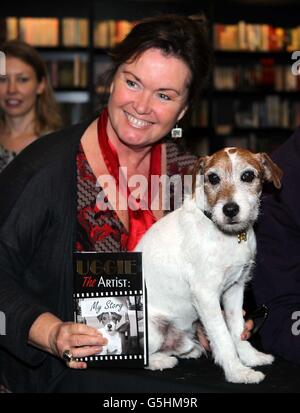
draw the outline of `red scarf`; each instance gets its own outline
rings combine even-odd
[[[151,150],[151,155],[150,168],[148,182],[148,209],[141,209],[133,210],[128,206],[129,226],[129,233],[126,245],[126,251],[133,251],[135,247],[144,234],[156,221],[156,219],[151,210],[151,175],[161,175],[161,144],[155,144]],[[109,172],[114,178],[117,185],[117,189],[119,189],[119,169],[120,167],[118,155],[116,150],[108,139],[107,132],[108,111],[106,107],[100,115],[98,121],[98,138],[101,151],[107,168]],[[130,195],[130,190],[127,185],[127,202]]]

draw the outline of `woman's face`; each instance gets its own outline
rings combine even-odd
[[[111,86],[111,93],[108,105],[109,117],[107,131],[110,138],[117,138],[128,147],[141,148],[153,144],[166,135],[183,116],[187,108],[188,87],[191,76],[190,68],[181,60],[173,56],[166,56],[158,49],[149,49],[140,55],[135,61],[121,65],[117,71]]]
[[[45,87],[44,81],[39,83],[33,68],[18,58],[8,56],[6,60],[6,76],[0,76],[0,106],[7,116],[16,117],[24,116],[31,111],[35,110],[35,106],[37,95],[42,93]]]

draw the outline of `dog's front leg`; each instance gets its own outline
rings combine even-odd
[[[210,290],[203,289],[203,285],[202,288],[197,288],[193,289],[194,293],[194,303],[209,339],[212,350],[216,363],[223,367],[227,381],[237,383],[257,383],[264,379],[264,374],[243,365],[240,360],[236,351],[234,344],[223,317],[219,301],[219,297]]]
[[[238,354],[241,360],[245,365],[253,367],[255,366],[271,364],[275,358],[271,355],[257,351],[249,342],[241,340],[241,335],[244,328],[244,321],[242,313],[243,297],[243,283],[235,283],[224,293],[222,301],[224,308],[226,322],[230,332]]]

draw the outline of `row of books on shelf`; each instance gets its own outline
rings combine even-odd
[[[8,17],[4,19],[0,25],[2,29],[1,38],[6,39],[20,38],[25,41],[35,46],[54,47],[59,46],[61,40],[63,46],[87,47],[89,43],[89,20],[86,18],[64,18],[60,19],[56,18]],[[250,24],[240,20],[237,24],[224,25],[226,24],[214,24],[213,28],[215,48],[221,50],[269,51],[293,51],[300,48],[300,26],[289,28],[277,27],[267,24]],[[93,30],[94,34],[94,43],[96,47],[105,48],[112,48],[124,38],[136,23],[136,21],[118,20],[111,20],[101,20],[95,21]]]
[[[119,20],[106,20],[104,21],[99,21],[95,23],[94,28],[94,46],[101,48],[113,48],[117,44],[121,42],[132,29],[136,23],[135,21]]]
[[[283,65],[275,64],[274,59],[267,59],[262,59],[257,63],[243,65],[227,66],[216,66],[214,72],[214,85],[217,90],[253,90],[260,89],[264,90],[268,89],[276,91],[293,91],[300,90],[300,72],[299,75],[292,74],[291,65]]]
[[[270,95],[258,101],[243,99],[221,98],[213,102],[212,109],[212,122],[217,133],[221,134],[225,134],[233,128],[282,128],[293,129],[300,125],[300,102],[292,102],[287,99],[282,99],[278,96],[274,95]],[[192,127],[197,127],[204,128],[208,127],[209,121],[209,115],[208,102],[202,101],[200,107],[193,111],[190,123]]]
[[[0,38],[9,40],[18,38],[34,46],[41,47],[56,47],[60,46],[71,47],[87,47],[89,43],[89,21],[85,18],[36,18],[26,17],[22,18],[12,17],[6,17],[0,26],[3,33],[0,34]],[[107,20],[103,21],[96,21],[94,25],[94,47],[109,48],[113,47],[123,39],[131,29],[135,23],[124,20]]]
[[[5,38],[9,40],[18,38],[34,46],[47,47],[58,47],[60,44],[60,32],[61,30],[62,46],[71,47],[75,46],[80,47],[87,47],[89,42],[89,36],[88,32],[89,28],[89,24],[88,19],[82,18],[64,18],[60,20],[57,18],[32,18],[28,17],[24,18],[10,17],[5,18]]]
[[[295,102],[291,103],[288,99],[281,99],[277,96],[267,96],[264,100],[260,101],[234,100],[230,102],[226,99],[221,99],[213,105],[213,119],[217,133],[227,133],[228,129],[233,127],[242,128],[284,128],[293,129],[300,125],[300,102]]]
[[[215,48],[221,50],[255,51],[292,51],[300,49],[300,26],[290,28],[286,28],[275,26],[268,24],[250,24],[240,20],[237,24],[215,24],[213,29],[214,43]]]
[[[74,58],[70,60],[46,60],[49,75],[51,83],[54,88],[86,88],[88,84],[88,65],[87,61],[81,59],[80,56],[74,56]]]

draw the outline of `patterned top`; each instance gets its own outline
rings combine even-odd
[[[83,251],[114,252],[126,251],[128,232],[115,210],[104,210],[97,207],[97,198],[103,189],[97,185],[97,180],[87,160],[81,144],[80,144],[76,159],[77,163],[77,234],[76,251]],[[171,142],[167,142],[166,148],[167,160],[167,175],[170,177],[177,174],[183,177],[190,173],[196,159],[194,156],[186,154],[180,154],[177,145]],[[172,184],[170,194],[172,199],[174,189]],[[173,209],[173,204],[171,199],[171,209]]]
[[[4,170],[7,165],[16,157],[19,152],[18,153],[14,151],[9,150],[0,145],[0,173]],[[45,131],[41,131],[39,137],[45,136],[46,135],[52,132],[51,130],[43,130]]]
[[[0,145],[0,174],[8,164],[16,157],[17,153],[9,150]]]

